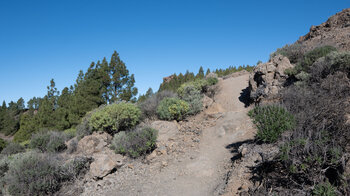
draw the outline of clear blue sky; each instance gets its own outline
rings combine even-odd
[[[267,61],[270,53],[287,43],[293,43],[298,37],[307,33],[311,25],[317,25],[325,21],[330,16],[350,6],[350,2],[346,0],[265,0],[248,0],[244,1],[226,0],[127,0],[123,1],[53,0],[25,0],[21,1],[13,0],[0,0],[0,101],[4,100],[8,102],[22,97],[27,101],[34,96],[44,96],[51,77],[55,79],[56,85],[59,90],[74,83],[80,69],[85,71],[91,62],[107,57],[109,59],[114,50],[118,51],[131,73],[135,74],[137,87],[140,93],[144,93],[149,86],[157,91],[163,77],[188,70],[197,72],[200,66],[207,68],[224,68],[230,65],[255,64],[258,60]]]

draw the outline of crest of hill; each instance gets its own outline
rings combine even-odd
[[[305,47],[306,50],[311,50],[320,46],[326,45],[330,45],[335,47],[339,50],[344,51],[350,51],[350,8],[347,8],[336,14],[332,16],[325,22],[317,26],[311,26],[310,32],[305,35],[300,37],[296,43],[301,44]]]

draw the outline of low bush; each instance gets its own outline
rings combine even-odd
[[[159,118],[163,120],[182,120],[185,116],[189,110],[189,104],[186,102],[177,98],[164,98],[160,103],[157,109],[157,113]]]
[[[304,68],[304,70],[308,71],[308,70],[313,63],[320,58],[325,56],[332,52],[338,50],[332,46],[323,46],[314,49],[306,53],[303,59],[302,65]]]
[[[79,140],[83,138],[84,136],[91,135],[93,132],[93,128],[91,127],[89,122],[92,115],[94,113],[103,109],[106,106],[102,106],[100,107],[95,109],[87,113],[86,114],[81,120],[80,124],[77,125],[76,130],[76,135],[78,139]]]
[[[318,196],[334,196],[338,195],[336,194],[336,190],[329,182],[325,182],[327,183],[324,183],[316,185],[313,191],[313,195]]]
[[[191,85],[189,85],[185,87],[181,97],[180,98],[185,101],[189,104],[189,109],[187,113],[189,115],[193,115],[199,113],[202,109],[203,108],[202,95],[200,91],[193,86]]]
[[[1,160],[0,161],[0,168],[4,168],[5,171],[0,178],[3,194],[8,193],[11,195],[52,195],[61,188],[64,182],[70,181],[82,171],[86,170],[89,160],[86,158],[76,158],[72,161],[66,164],[62,164],[62,160],[60,158],[47,154],[43,154],[31,151],[33,152],[30,152],[18,154],[11,157],[7,157]]]
[[[9,143],[1,152],[2,155],[7,155],[7,156],[23,152],[25,151],[25,148],[21,145],[17,143]]]
[[[78,176],[85,173],[89,170],[89,166],[92,160],[93,159],[83,156],[85,157],[81,157],[77,156],[79,157],[74,157],[74,159],[70,161],[63,165],[62,170],[62,177],[60,177],[66,181],[71,181],[75,178],[80,177]]]
[[[121,102],[122,103],[108,105],[101,110],[96,112],[92,114],[88,124],[93,128],[94,131],[105,131],[111,134],[114,134],[122,130],[130,129],[137,125],[140,119],[141,113],[139,108],[133,104],[129,103]]]
[[[60,152],[66,149],[66,146],[65,141],[67,140],[67,136],[63,133],[62,132],[58,132],[50,131],[51,132],[41,133],[37,133],[33,135],[29,145],[30,148],[37,149],[41,151],[42,152]]]
[[[301,44],[296,44],[288,45],[288,44],[281,48],[278,48],[274,53],[270,55],[270,58],[272,58],[277,55],[280,54],[287,57],[290,61],[291,63],[295,64],[301,61],[304,56],[305,51],[306,53],[305,47]]]
[[[176,94],[170,91],[166,91],[166,90],[157,93],[153,95],[152,96],[141,103],[140,102],[139,106],[142,112],[143,118],[151,118],[156,116],[157,114],[157,108],[160,102],[165,98],[172,98],[176,97]]]
[[[208,85],[210,86],[214,85],[218,83],[218,78],[214,77],[208,77],[206,80]]]
[[[67,148],[66,152],[70,154],[76,151],[78,146],[79,141],[78,138],[74,138],[70,140],[67,142]]]
[[[9,162],[8,169],[4,177],[5,186],[8,192],[12,195],[47,195],[51,194],[55,192],[59,189],[60,179],[60,168],[58,163],[54,160],[50,159],[50,157],[46,156],[33,152],[27,152],[29,153],[19,154],[11,158],[14,159]]]
[[[0,138],[0,152],[6,147],[7,143],[6,141]]]
[[[293,116],[287,110],[282,107],[274,105],[268,105],[264,106],[256,106],[253,110],[249,111],[248,115],[252,118],[254,123],[258,127],[257,138],[264,142],[271,143],[276,142],[280,135],[285,131],[293,129],[295,126],[295,121]]]
[[[201,92],[201,93],[206,92],[206,90],[209,85],[207,80],[203,79],[197,79],[197,80],[190,82],[185,83],[180,86],[177,91],[178,95],[181,97],[185,91],[183,90],[188,86],[192,86]]]
[[[322,79],[326,78],[329,75],[334,74],[337,72],[341,72],[346,73],[349,78],[350,74],[350,52],[331,52],[326,56],[318,61],[311,69],[310,73],[312,81],[314,82],[318,82]]]
[[[72,128],[64,130],[64,132],[66,135],[68,139],[70,139],[76,136],[77,135],[77,131],[76,128]]]
[[[289,76],[294,76],[297,80],[301,80],[306,78],[299,79],[301,72],[305,77],[305,74],[308,74],[312,68],[312,65],[319,59],[326,56],[331,53],[337,50],[335,48],[331,46],[323,46],[314,49],[306,53],[293,68],[288,69],[284,72]]]
[[[117,153],[121,154],[125,154],[133,158],[136,158],[147,153],[152,151],[156,146],[157,135],[158,131],[154,129],[147,127],[143,127],[145,128],[139,128],[132,131],[125,132],[125,131],[120,132],[116,134],[115,135],[112,141],[112,149]]]

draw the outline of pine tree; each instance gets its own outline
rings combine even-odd
[[[206,72],[206,77],[210,72],[211,74],[209,67]]]
[[[137,93],[137,88],[133,86],[135,82],[134,75],[129,76],[129,72],[124,62],[120,59],[119,55],[115,50],[114,52],[109,63],[109,67],[111,79],[110,98],[109,102],[122,101],[126,101],[135,100],[134,97],[135,97]]]
[[[196,76],[196,77],[202,79],[200,78],[204,78],[204,70],[202,66],[201,66],[197,75]]]
[[[6,103],[4,100],[3,103],[1,107],[0,108],[0,132],[2,132],[2,130],[4,127],[4,121],[6,113],[7,108]]]
[[[25,108],[25,102],[23,98],[21,98],[23,97],[19,98],[16,104],[17,106],[17,110],[19,111],[23,111]]]
[[[32,97],[34,98],[30,99],[27,103],[27,106],[29,110],[37,110],[39,108],[40,98]]]
[[[153,88],[149,88],[144,95],[140,95],[137,101],[138,103],[142,103],[143,102],[154,95],[154,93],[152,89]]]
[[[71,110],[73,101],[72,91],[66,87],[62,90],[61,96],[59,96],[57,103],[58,104],[58,108],[55,112],[55,117],[56,121],[55,126],[58,130],[63,130],[67,129],[71,127],[73,123],[70,119],[75,119],[70,115],[73,115]]]

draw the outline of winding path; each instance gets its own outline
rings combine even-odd
[[[215,126],[203,130],[198,150],[195,155],[184,159],[179,162],[173,162],[159,172],[155,172],[153,177],[145,175],[130,176],[130,178],[121,180],[125,187],[122,189],[116,187],[103,191],[104,195],[123,195],[168,196],[208,196],[217,195],[224,189],[227,173],[231,167],[231,160],[232,154],[227,146],[233,143],[247,140],[253,138],[254,134],[254,130],[251,122],[247,115],[248,108],[245,108],[243,103],[239,100],[243,89],[247,88],[249,75],[247,74],[241,76],[220,80],[218,84],[219,91],[214,99],[216,104],[221,108],[222,117],[216,120]]]

